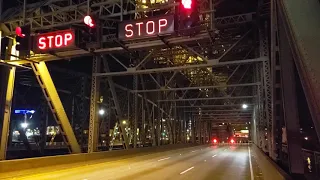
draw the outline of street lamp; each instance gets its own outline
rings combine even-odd
[[[243,109],[247,109],[248,107],[248,105],[247,104],[243,104],[242,107]]]
[[[26,128],[28,127],[28,123],[24,122],[22,124],[21,122],[21,127],[25,129]]]
[[[105,114],[105,110],[104,109],[100,109],[99,112],[100,115],[104,115]]]

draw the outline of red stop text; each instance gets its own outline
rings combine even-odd
[[[75,42],[75,35],[73,30],[65,30],[61,31],[58,31],[50,33],[41,34],[37,36],[36,41],[36,49],[39,51],[51,50],[56,49],[60,49],[69,47],[74,46]]]

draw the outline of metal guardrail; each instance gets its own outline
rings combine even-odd
[[[320,179],[320,152],[310,150],[306,149],[302,149],[303,153],[304,170],[306,177],[308,177],[308,179]],[[282,162],[283,165],[287,165],[288,164],[287,145],[282,145],[282,150],[284,153],[283,159]]]

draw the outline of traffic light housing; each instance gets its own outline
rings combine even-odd
[[[199,26],[199,20],[200,22],[199,15],[199,8],[197,0],[181,0],[180,2],[179,9],[178,13],[179,27],[180,34],[190,34],[195,33],[196,27]]]
[[[16,50],[20,51],[19,52],[19,56],[21,57],[25,57],[30,56],[31,44],[31,26],[29,25],[24,25],[26,26],[17,27],[16,30]]]
[[[99,18],[95,15],[88,15],[84,17],[83,21],[85,25],[85,27],[80,29],[80,33],[79,36],[80,40],[80,44],[82,44],[82,48],[90,49],[94,48],[92,49],[100,48],[101,46],[101,27]]]
[[[76,43],[79,48],[84,49],[89,51],[93,51],[101,47],[101,27],[99,18],[95,15],[88,15],[83,18],[83,20],[84,26],[78,26],[76,32]]]

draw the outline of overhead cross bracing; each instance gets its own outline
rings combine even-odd
[[[70,28],[70,25],[81,25],[82,23],[84,14],[87,14],[88,9],[86,0],[80,4],[76,4],[71,1],[46,1],[43,3],[28,4],[27,9],[26,24],[30,23],[33,31],[39,31],[62,28]],[[104,54],[128,50],[128,49],[137,50],[148,47],[149,48],[156,46],[164,46],[167,44],[184,44],[191,41],[212,38],[215,36],[213,30],[206,30],[192,38],[187,39],[181,37],[169,36],[162,39],[155,39],[142,42],[125,43],[119,42],[116,37],[116,32],[111,30],[106,30],[106,34],[101,38],[105,45],[100,49],[96,50],[96,53]],[[89,1],[92,3],[90,12],[98,13],[103,22],[110,22],[102,27],[109,28],[111,27],[116,28],[119,21],[128,19],[132,19],[135,14],[139,14],[141,11],[133,6],[134,2],[130,0],[126,1],[105,1],[101,2],[95,1]],[[13,8],[4,12],[3,19],[1,26],[4,32],[8,35],[12,34],[17,26],[22,25],[22,11],[19,11],[19,8]],[[252,21],[254,15],[253,11],[248,13],[236,14],[231,16],[217,17],[214,20],[217,27],[225,27],[247,23]],[[79,56],[92,55],[90,52],[79,49],[65,52],[57,52],[55,56],[46,54],[35,54],[29,59],[35,61],[43,61],[71,58]],[[172,4],[171,2],[163,1],[166,3],[161,3],[161,6],[155,4],[157,11],[169,8],[164,4]],[[204,27],[207,26],[208,18],[203,19]],[[142,8],[144,13],[150,11],[151,9]],[[223,1],[217,1],[216,3],[217,7]],[[203,12],[204,15],[209,14],[208,10]],[[25,61],[16,61],[22,63],[29,63]],[[124,6],[120,6],[122,2]],[[210,6],[206,6],[207,10]],[[113,18],[108,18],[109,15]],[[118,44],[115,47],[114,44]]]

